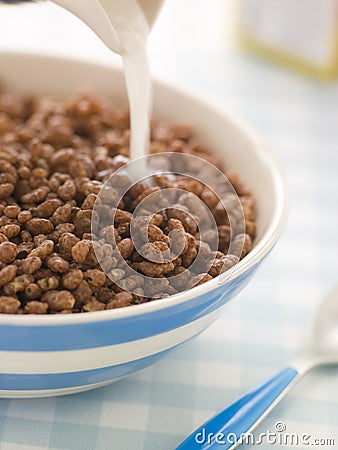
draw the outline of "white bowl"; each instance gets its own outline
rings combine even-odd
[[[32,397],[65,394],[89,389],[106,384],[150,365],[171,349],[198,334],[213,322],[222,311],[224,305],[247,285],[262,260],[270,251],[280,236],[286,217],[286,191],[284,179],[278,162],[255,132],[231,113],[218,109],[196,96],[169,84],[156,81],[154,85],[154,116],[165,121],[191,123],[196,131],[196,135],[212,149],[224,162],[227,168],[236,171],[253,192],[257,200],[257,236],[253,249],[236,267],[226,281],[220,282],[219,277],[185,292],[154,302],[112,310],[74,315],[18,316],[0,314],[0,397]],[[0,80],[6,91],[65,97],[84,87],[126,105],[126,97],[122,73],[108,64],[101,64],[52,56],[12,52],[0,52]]]

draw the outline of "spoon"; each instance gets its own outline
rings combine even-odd
[[[280,401],[309,370],[320,365],[327,365],[338,364],[338,286],[336,286],[330,294],[321,302],[313,324],[309,344],[303,355],[292,362],[286,367],[258,387],[243,396],[210,419],[197,429],[182,443],[178,446],[176,450],[191,450],[195,449],[202,450],[219,448],[225,450],[233,449],[240,445],[245,435],[255,429]]]

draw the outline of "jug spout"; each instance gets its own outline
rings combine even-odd
[[[98,36],[110,49],[116,53],[121,54],[122,50],[118,37],[112,26],[112,24],[107,15],[104,9],[98,0],[81,0],[81,2],[65,0],[52,0],[52,2],[64,8],[76,16],[94,31]]]
[[[83,0],[79,1],[65,0],[52,0],[52,2],[64,8],[76,16],[89,26],[108,47],[116,53],[120,54],[124,51],[121,46],[118,34],[119,32],[118,28],[122,20],[124,22],[138,10],[142,10],[144,14],[143,18],[144,24],[140,18],[133,24],[144,32],[145,27],[149,31],[155,21],[158,14],[163,4],[163,0],[135,0],[127,2],[124,0]],[[128,10],[133,8],[135,11]]]

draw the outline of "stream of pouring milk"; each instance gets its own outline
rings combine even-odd
[[[145,156],[148,150],[150,131],[150,120],[152,99],[150,73],[149,68],[146,46],[150,27],[144,12],[136,0],[99,0],[108,16],[119,39],[122,51],[121,55],[123,59],[124,69],[124,74],[126,83],[130,112],[131,131],[130,154],[131,160]]]
[[[71,0],[52,0],[57,4],[69,10],[90,26],[96,33],[112,50],[121,54],[123,61],[125,78],[129,103],[131,131],[130,154],[131,161],[147,154],[150,132],[150,120],[152,104],[151,82],[146,47],[150,26],[148,19],[152,21],[162,0],[82,0],[78,2]],[[149,16],[147,19],[145,11]]]

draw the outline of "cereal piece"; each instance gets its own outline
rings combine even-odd
[[[42,301],[47,303],[52,311],[70,310],[74,307],[75,303],[75,299],[73,295],[68,291],[64,290],[59,291],[51,290],[44,293],[42,297]]]
[[[69,201],[67,200],[73,199],[76,193],[76,188],[75,184],[73,180],[66,180],[62,186],[60,186],[57,192],[58,196],[64,201]]]
[[[81,305],[92,298],[92,291],[87,281],[83,280],[79,285],[73,292],[73,294],[77,302],[79,302]]]
[[[144,228],[139,230],[141,234],[144,241],[155,242],[156,242],[160,241],[166,243],[169,247],[170,243],[169,238],[165,235],[163,231],[158,226],[151,224],[149,224],[148,228],[144,227]]]
[[[13,280],[17,272],[17,266],[15,265],[9,265],[7,266],[6,266],[0,270],[0,287],[5,285]]]
[[[120,223],[130,223],[132,219],[132,215],[130,212],[119,209],[116,209],[114,216],[114,221],[119,224]]]
[[[62,115],[53,115],[48,118],[47,126],[42,134],[42,140],[56,147],[56,148],[65,147],[71,145],[72,141],[72,135],[73,131],[72,129],[70,120],[66,117]]]
[[[0,183],[0,199],[3,199],[9,197],[13,192],[15,188],[14,184],[10,183]]]
[[[175,267],[173,263],[171,262],[160,264],[148,261],[142,261],[144,262],[136,263],[136,266],[141,272],[150,277],[159,277],[162,275],[172,271]]]
[[[63,206],[63,202],[59,199],[55,198],[51,199],[48,199],[42,203],[37,206],[36,211],[36,215],[39,217],[47,219],[52,216],[59,207]]]
[[[54,272],[63,273],[68,271],[69,269],[69,262],[62,258],[58,256],[53,257],[49,258],[47,264],[48,268]]]
[[[22,263],[22,269],[24,273],[28,274],[32,274],[41,268],[42,264],[42,262],[40,258],[36,256],[28,256]]]
[[[85,233],[90,233],[91,231],[91,226],[92,214],[93,214],[92,210],[82,210],[77,213],[74,223],[75,227],[75,234],[79,237],[83,237],[81,236]]]
[[[239,262],[239,258],[231,254],[227,254],[222,257],[222,258],[214,260],[209,270],[209,274],[213,277],[215,277],[224,272],[228,270]]]
[[[174,185],[176,189],[179,189],[184,190],[190,193],[192,193],[198,196],[200,195],[204,187],[202,183],[197,180],[193,178],[187,178],[176,181]],[[185,200],[194,200],[194,197],[190,195],[186,196],[185,195]],[[183,203],[180,197],[180,203],[187,204],[189,207],[188,203]]]
[[[51,189],[47,186],[42,186],[21,196],[20,200],[22,203],[31,204],[36,204],[40,203],[45,200],[47,196]]]
[[[110,288],[106,287],[102,287],[98,289],[95,294],[96,298],[98,298],[100,302],[107,303],[111,300],[112,300],[115,294],[115,292]]]
[[[6,161],[3,157],[0,161],[0,167],[1,181],[5,183],[6,182],[12,183],[15,184],[17,180],[17,175],[15,167],[8,161]],[[12,158],[12,162],[15,163],[15,159],[13,160]]]
[[[40,287],[42,291],[47,291],[56,289],[59,285],[59,278],[55,276],[47,276],[47,277],[39,279],[37,281],[38,286]]]
[[[33,169],[32,172],[33,177],[37,178],[42,179],[46,178],[49,172],[41,167],[37,167]]]
[[[91,312],[104,310],[106,309],[106,305],[98,300],[94,298],[93,298],[83,306],[82,309],[85,312]]]
[[[168,218],[171,219],[171,218],[179,220],[183,225],[185,229],[186,232],[191,234],[195,234],[197,230],[197,225],[193,217],[189,213],[185,211],[180,207],[179,206],[175,208],[167,208],[166,211]]]
[[[50,218],[50,221],[56,226],[63,223],[68,222],[70,221],[72,212],[72,208],[70,204],[65,204],[65,205],[58,207],[55,211]]]
[[[30,283],[25,289],[25,294],[28,299],[36,299],[40,298],[42,294],[42,290],[38,284],[34,283]]]
[[[23,166],[18,169],[17,173],[20,179],[24,180],[28,180],[30,177],[31,173],[30,169],[26,166]]]
[[[31,252],[30,256],[34,256],[38,257],[42,260],[43,260],[49,255],[53,252],[54,248],[54,242],[51,240],[46,240],[43,242],[36,248]]]
[[[10,206],[6,206],[4,210],[4,213],[8,218],[13,219],[17,218],[18,215],[20,211],[20,207],[17,205],[8,205]]]
[[[128,292],[121,292],[116,294],[115,294],[114,298],[110,301],[109,301],[107,305],[107,309],[113,309],[128,306],[132,304],[133,298],[132,294]]]
[[[28,302],[25,306],[25,312],[27,312],[29,314],[46,314],[48,310],[48,304],[43,302],[33,300],[33,301]]]
[[[73,223],[70,223],[67,222],[60,224],[55,227],[55,230],[60,233],[60,236],[65,233],[72,233],[75,229],[75,227]]]
[[[82,209],[94,209],[95,204],[97,197],[97,195],[93,193],[89,193],[83,202],[81,206]]]
[[[156,241],[152,243],[149,243],[151,242],[146,243],[142,246],[140,250],[143,257],[148,260],[159,263],[164,263],[171,259],[170,258],[169,246],[164,242],[160,241]]]
[[[129,238],[124,238],[126,239],[121,240],[117,245],[119,251],[123,259],[127,259],[132,253],[134,249],[133,241]]]
[[[65,289],[73,290],[77,288],[83,280],[83,273],[81,270],[77,269],[73,269],[63,275],[62,280],[62,284]]]
[[[177,219],[173,218],[170,218],[167,223],[167,228],[166,226],[165,231],[168,235],[172,230],[178,230],[182,232],[183,233],[185,233],[185,229],[181,221]]]
[[[34,236],[40,234],[48,234],[52,232],[54,228],[53,223],[49,220],[41,218],[33,218],[27,222],[26,225],[27,230]]]
[[[44,267],[43,267],[36,272],[35,272],[34,276],[35,280],[37,280],[48,277],[56,275],[49,269]]]
[[[125,274],[125,272],[123,269],[115,268],[109,272],[109,277],[112,281],[117,282],[123,278],[124,278]]]
[[[21,305],[20,301],[17,298],[8,296],[0,296],[0,313],[3,314],[15,314],[19,311],[18,310]]]
[[[187,245],[187,249],[182,255],[182,265],[187,268],[191,266],[197,255],[196,241],[194,237],[191,234],[187,233],[186,234]]]
[[[78,237],[71,233],[67,232],[61,235],[58,242],[59,246],[59,249],[61,253],[67,255],[65,256],[71,255],[72,249],[80,240]]]
[[[46,235],[42,234],[37,234],[39,235],[34,236],[33,241],[34,241],[34,245],[37,247],[39,247],[42,243],[46,241],[47,239]]]
[[[224,207],[222,202],[220,200],[213,209],[212,212],[213,215],[217,225],[220,226],[220,225],[229,224],[229,218],[226,210]]]
[[[71,250],[72,256],[75,262],[81,264],[85,262],[89,252],[91,244],[89,240],[83,240],[78,242],[73,246]]]
[[[7,241],[0,243],[0,261],[5,263],[9,263],[13,261],[16,258],[18,251],[17,245],[11,242],[5,242]]]
[[[30,220],[32,219],[32,213],[30,211],[26,210],[19,212],[18,216],[17,217],[18,222],[22,224],[26,223]]]
[[[14,223],[13,223],[2,226],[0,229],[0,233],[4,234],[6,236],[10,239],[16,236],[20,233],[21,229],[20,226]]]
[[[218,247],[220,251],[225,252],[227,251],[230,243],[231,235],[231,230],[230,226],[226,225],[221,225],[219,226],[218,227],[218,238],[219,240]]]
[[[188,250],[188,241],[186,235],[185,229],[181,221],[171,218],[173,219],[169,219],[165,231],[168,235],[170,239],[170,247],[173,252],[177,255],[184,253]]]
[[[83,273],[84,278],[88,283],[91,288],[94,289],[101,287],[105,284],[106,278],[106,277],[105,273],[97,269],[90,269]]]

